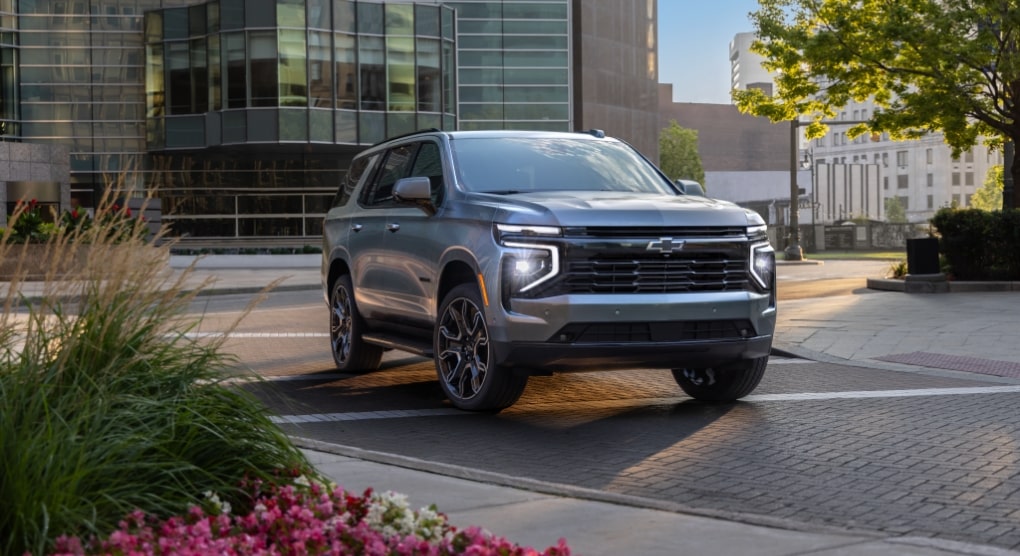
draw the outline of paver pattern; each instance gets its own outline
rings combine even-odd
[[[650,370],[534,377],[520,403],[498,414],[429,413],[444,405],[429,361],[403,359],[378,373],[274,384],[275,398],[301,402],[309,412],[335,412],[347,416],[341,421],[284,425],[293,434],[371,450],[405,455],[430,461],[642,498],[698,511],[746,514],[751,520],[777,518],[816,526],[836,526],[1020,548],[1020,425],[1014,417],[1020,394],[1005,393],[887,398],[746,402],[730,405],[700,404],[682,396],[668,374]],[[757,394],[947,388],[993,386],[985,382],[831,364],[777,364],[771,365]],[[357,418],[358,412],[376,412],[400,408],[391,418]]]

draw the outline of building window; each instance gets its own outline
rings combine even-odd
[[[951,185],[955,186],[959,186],[961,182],[960,176],[960,172],[953,172],[951,175]]]
[[[934,174],[930,173],[929,172],[926,176],[926,183],[927,187],[933,187],[934,183]]]
[[[953,194],[952,197],[952,207],[956,207],[960,206],[960,202],[961,198],[960,194]]]
[[[897,151],[896,155],[897,165],[899,167],[907,167],[908,151],[902,150],[904,151]]]
[[[882,161],[883,167],[888,167],[888,153],[886,152],[887,153],[882,153]]]
[[[908,188],[909,175],[903,174],[897,176],[897,189],[904,189]]]
[[[889,188],[889,180],[888,176],[884,177],[883,178],[883,188],[884,190],[888,190]]]
[[[934,207],[934,196],[932,195],[927,195],[927,209],[933,209]]]
[[[901,197],[897,197],[900,203],[904,210],[905,211],[909,210],[909,197],[903,196],[899,196]]]
[[[965,206],[971,206],[972,198],[973,194],[966,194],[965,197]]]
[[[929,148],[927,149],[926,150],[926,163],[928,164],[932,164],[933,162],[933,149]]]
[[[964,153],[964,162],[967,163],[973,163],[974,161],[974,155],[973,148]]]
[[[965,172],[964,175],[964,185],[967,186],[973,186],[974,184],[974,173],[972,172]]]

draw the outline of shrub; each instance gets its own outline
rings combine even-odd
[[[940,236],[940,249],[944,255],[948,272],[957,280],[1020,280],[1020,209],[989,212],[976,209],[943,208],[937,212],[932,221]]]
[[[194,340],[183,334],[197,325],[183,316],[195,293],[183,294],[188,271],[175,276],[166,263],[169,250],[143,241],[142,220],[100,219],[81,233],[60,233],[50,238],[45,252],[53,270],[41,300],[18,312],[18,276],[9,284],[0,321],[0,498],[0,554],[43,553],[57,534],[87,535],[113,531],[122,517],[137,508],[161,518],[184,514],[206,490],[221,493],[235,508],[247,508],[251,501],[239,482],[242,474],[285,483],[290,475],[278,475],[281,469],[307,469],[306,459],[268,417],[262,404],[240,389],[222,385],[234,362],[220,350],[223,340]],[[78,268],[63,268],[69,250],[89,243],[88,260]],[[25,251],[12,244],[9,231],[0,240],[0,257],[25,257]],[[53,279],[60,272],[65,280]]]

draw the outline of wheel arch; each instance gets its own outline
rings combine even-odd
[[[472,261],[468,261],[461,257],[455,257],[445,263],[441,273],[435,299],[437,314],[440,305],[442,301],[450,291],[458,285],[465,283],[473,283],[481,287],[478,283],[478,273],[477,268]]]

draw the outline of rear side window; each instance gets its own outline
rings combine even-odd
[[[378,158],[378,153],[377,155],[356,158],[353,162],[339,188],[332,204],[333,207],[345,206],[350,199],[354,190],[366,175],[370,175],[369,168],[374,167],[374,163]]]
[[[407,176],[418,144],[401,145],[388,150],[377,174],[375,181],[367,187],[361,201],[366,206],[375,207],[393,204],[392,190],[397,180]]]

